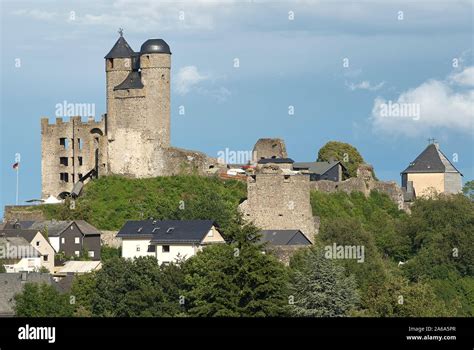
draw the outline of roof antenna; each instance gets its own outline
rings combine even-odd
[[[119,28],[118,31],[118,32],[120,35],[120,37],[123,37],[123,28]]]

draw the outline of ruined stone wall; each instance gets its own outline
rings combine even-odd
[[[4,217],[6,221],[13,221],[17,220],[22,221],[38,221],[45,220],[44,214],[41,209],[36,209],[35,206],[31,206],[27,205],[20,206],[6,205],[4,209]]]
[[[70,192],[75,182],[78,182],[80,176],[85,174],[95,167],[96,151],[97,149],[99,174],[103,174],[107,173],[106,161],[107,145],[104,138],[105,120],[96,121],[90,116],[87,122],[83,122],[80,117],[72,117],[67,123],[61,118],[56,118],[56,123],[50,124],[47,118],[42,118],[41,123],[42,145],[42,198],[46,198],[52,195],[56,197],[63,192]],[[60,174],[68,174],[63,176],[63,180]]]
[[[379,191],[388,195],[393,202],[395,202],[400,210],[409,211],[409,206],[404,200],[403,192],[396,182],[390,181],[387,182],[377,181],[373,178],[371,167],[367,165],[363,165],[357,172],[357,177],[337,182],[327,180],[313,181],[310,182],[310,189],[323,192],[330,193],[338,191],[342,191],[349,194],[353,192],[361,192],[366,196],[368,196],[372,190]]]
[[[269,252],[275,256],[280,262],[287,266],[289,265],[291,258],[299,249],[304,249],[308,247],[306,246],[270,246],[265,249],[265,250]]]
[[[271,157],[280,158],[286,158],[288,157],[284,140],[277,138],[262,138],[258,140],[253,149],[253,153],[254,161],[258,161],[259,159],[266,158],[273,158]]]
[[[247,185],[248,195],[248,199],[241,204],[239,208],[243,214],[245,219],[251,221],[258,227],[262,229],[300,229],[312,243],[314,241],[314,237],[317,232],[310,202],[309,177],[301,174],[295,175],[283,175],[280,169],[275,169],[275,172],[265,172],[256,174],[255,178],[249,175]]]

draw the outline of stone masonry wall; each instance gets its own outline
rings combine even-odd
[[[249,175],[247,185],[248,195],[248,199],[241,204],[239,208],[243,214],[245,219],[252,221],[256,226],[262,229],[300,229],[308,238],[312,243],[317,230],[310,203],[309,177],[305,175],[283,175],[280,169],[274,168],[272,169],[263,169],[263,172],[256,174],[255,178]]]
[[[327,180],[313,181],[310,182],[310,189],[313,190],[330,193],[338,191],[342,191],[349,194],[352,192],[361,192],[366,196],[368,196],[372,190],[379,191],[388,195],[392,201],[394,201],[398,206],[400,210],[409,211],[409,205],[404,202],[403,192],[396,182],[390,181],[387,182],[377,181],[372,177],[371,167],[367,165],[364,165],[358,170],[357,177],[348,179],[344,181],[336,182]]]
[[[105,126],[105,120],[97,121],[90,117],[87,122],[83,122],[80,117],[71,117],[69,122],[65,122],[60,118],[56,118],[56,123],[50,124],[47,118],[42,118],[41,122],[42,144],[42,198],[46,198],[52,195],[56,197],[63,192],[70,192],[75,182],[79,180],[80,175],[84,175],[89,171],[95,167],[96,151],[97,149],[98,159],[99,173],[107,173],[106,164],[106,143],[103,137]],[[67,179],[61,180],[60,173],[67,174]],[[67,147],[60,143],[67,142]]]
[[[284,140],[277,138],[262,138],[257,141],[254,147],[253,151],[254,161],[258,161],[259,159],[266,158],[273,158],[271,157],[280,158],[286,158],[288,157]]]

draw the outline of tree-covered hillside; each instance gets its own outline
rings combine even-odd
[[[367,199],[360,193],[345,194],[341,192],[332,194],[317,192],[311,192],[311,200],[314,214],[321,216],[321,226],[318,242],[323,245],[363,245],[365,249],[365,262],[361,263],[351,260],[340,261],[348,274],[354,274],[361,294],[361,304],[358,312],[364,315],[379,316],[441,316],[445,315],[474,316],[474,203],[463,195],[449,196],[442,196],[432,199],[416,199],[410,215],[398,210],[396,205],[385,195],[373,191]]]
[[[237,210],[240,200],[246,197],[245,183],[190,176],[132,180],[116,177],[106,177],[88,184],[82,197],[76,201],[76,208],[72,211],[68,205],[42,206],[49,218],[60,219],[82,218],[102,229],[118,229],[127,220],[153,217],[159,219],[215,219],[221,227],[228,244],[210,246],[189,259],[169,266],[159,266],[155,258],[141,258],[134,261],[125,260],[110,252],[100,271],[76,278],[71,295],[76,302],[71,309],[49,309],[41,303],[42,293],[46,292],[62,306],[63,297],[42,289],[31,288],[17,296],[17,314],[23,316],[60,316],[72,313],[77,316],[346,316],[402,317],[433,316],[474,316],[474,203],[462,195],[416,200],[409,215],[401,210],[384,194],[373,191],[367,199],[362,193],[334,193],[310,192],[313,214],[320,217],[321,227],[314,246],[300,249],[293,257],[289,266],[284,266],[269,252],[262,254],[262,247],[257,241],[259,228],[244,223]],[[364,259],[327,259],[324,250],[333,245],[364,247]]]

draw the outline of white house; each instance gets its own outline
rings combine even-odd
[[[0,237],[19,237],[23,238],[28,242],[40,253],[41,257],[41,266],[46,268],[51,272],[53,272],[54,266],[54,260],[55,252],[49,241],[47,240],[39,230],[27,230],[19,228],[14,228],[10,229],[0,230]]]
[[[129,221],[122,227],[116,236],[122,239],[122,257],[127,258],[134,258],[142,256],[152,256],[157,258],[159,264],[174,262],[180,259],[187,259],[194,255],[201,250],[207,245],[226,243],[213,220],[145,220],[143,221]]]
[[[7,273],[30,272],[39,271],[41,267],[42,258],[40,253],[27,241],[21,237],[0,237],[0,262],[4,267]]]

